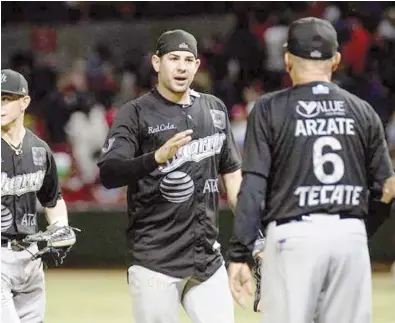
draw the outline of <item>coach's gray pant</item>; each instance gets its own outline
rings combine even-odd
[[[132,298],[132,306],[134,321],[136,323],[177,323],[179,320],[179,307],[181,303],[193,323],[234,323],[234,312],[233,301],[230,290],[228,281],[228,277],[224,264],[219,268],[212,277],[202,283],[188,279],[181,279],[172,277],[135,265],[130,267],[128,271],[129,277],[129,288]]]
[[[305,218],[305,220],[276,226],[275,222],[269,223],[262,270],[262,284],[261,288],[262,302],[262,322],[291,323],[372,323],[372,305],[371,270],[365,225],[361,219],[340,219],[337,215],[318,214]]]
[[[37,244],[32,244],[27,250],[19,251],[12,250],[10,247],[1,247],[1,322],[8,323],[40,323],[44,321],[45,303],[45,294],[44,273],[41,258],[32,262],[31,258],[38,250]]]

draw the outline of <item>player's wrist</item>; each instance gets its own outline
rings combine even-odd
[[[154,170],[160,163],[157,159],[157,151],[155,151],[145,154],[142,156],[144,167],[147,170]]]
[[[66,219],[62,218],[58,218],[60,219],[53,219],[48,222],[48,224],[47,228],[50,227],[62,227],[67,226],[69,225],[67,217]]]
[[[158,150],[156,150],[154,154],[154,157],[155,161],[158,165],[162,164],[166,162],[167,161],[162,159],[164,158],[161,158],[160,153],[160,151]]]
[[[228,259],[230,263],[248,263],[248,261],[251,257],[249,252],[247,251],[233,250],[229,250],[228,255]]]

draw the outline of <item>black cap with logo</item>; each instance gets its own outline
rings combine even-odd
[[[299,57],[314,60],[324,60],[332,58],[336,54],[338,47],[337,35],[336,31],[329,21],[312,17],[305,18],[302,18],[297,20],[292,23],[288,31],[288,39],[284,47],[292,54]]]
[[[10,69],[5,69],[1,70],[1,93],[4,94],[12,94],[17,95],[24,96],[28,95],[28,84],[24,76],[17,72]]]
[[[173,51],[187,51],[192,53],[197,58],[197,41],[193,35],[183,30],[178,29],[176,30],[171,30],[163,33],[158,39],[156,47],[156,55],[161,56]]]

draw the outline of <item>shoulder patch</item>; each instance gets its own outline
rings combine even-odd
[[[32,151],[33,161],[34,165],[39,166],[45,166],[47,159],[46,149],[43,147],[32,147]]]
[[[212,117],[213,123],[216,128],[222,129],[222,130],[226,128],[226,116],[224,111],[212,109],[210,111]]]

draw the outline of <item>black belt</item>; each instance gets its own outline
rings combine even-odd
[[[1,247],[4,248],[8,248],[10,245],[14,251],[21,251],[29,247],[32,244],[16,240],[10,239],[1,239]]]
[[[1,247],[7,247],[8,243],[9,240],[7,240],[1,239]]]
[[[311,215],[307,214],[305,215],[300,215],[292,217],[283,218],[276,220],[275,221],[277,226],[289,223],[295,221],[303,221],[305,217],[309,217]],[[329,217],[332,216],[339,216],[340,219],[359,219],[363,220],[364,219],[360,216],[352,215],[347,215],[331,214],[326,215]],[[311,213],[314,214],[322,214],[320,213]]]

